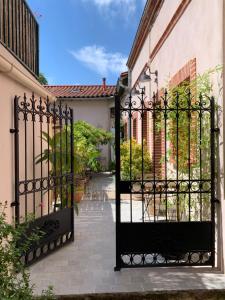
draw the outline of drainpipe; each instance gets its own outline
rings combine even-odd
[[[54,96],[50,93],[35,79],[33,79],[25,74],[17,67],[12,63],[7,60],[4,56],[0,55],[0,73],[4,73],[8,75],[8,76],[26,87],[36,94],[37,94],[42,97],[46,98],[48,95],[48,97],[50,101],[54,101],[56,100],[55,96]]]

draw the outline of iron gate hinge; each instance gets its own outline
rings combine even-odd
[[[216,133],[219,133],[220,132],[220,128],[215,128],[212,130]]]
[[[12,202],[11,205],[11,207],[14,207],[18,205],[16,202]]]
[[[19,131],[20,130],[16,129],[11,128],[10,131],[10,133],[18,133]]]
[[[220,200],[216,198],[215,197],[214,202],[219,204],[220,202]]]

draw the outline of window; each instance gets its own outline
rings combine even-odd
[[[115,107],[111,107],[113,108],[110,108],[110,118],[113,119],[115,118]]]

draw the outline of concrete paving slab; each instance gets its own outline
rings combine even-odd
[[[124,269],[119,272],[114,272],[115,260],[115,200],[83,200],[80,205],[80,212],[78,217],[75,217],[75,242],[68,245],[47,257],[41,261],[30,267],[31,276],[31,280],[36,286],[35,292],[39,294],[50,285],[53,285],[55,293],[59,295],[119,292],[141,292],[146,291],[212,289],[225,289],[225,275],[214,269],[208,268],[156,268]]]

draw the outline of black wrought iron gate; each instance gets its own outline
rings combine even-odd
[[[186,93],[170,92],[165,91],[158,95],[154,95],[150,100],[145,98],[145,90],[141,89],[140,94],[122,99],[117,95],[115,100],[116,126],[116,265],[115,270],[126,267],[164,266],[177,265],[183,266],[204,265],[214,266],[215,261],[215,176],[214,113],[215,107],[213,98],[209,98],[205,95],[196,96],[195,91],[192,96],[190,91]]]
[[[67,107],[63,107],[61,103],[57,104],[41,98],[36,99],[33,94],[30,98],[25,95],[22,97],[15,97],[14,102],[14,128],[10,131],[14,133],[15,165],[15,200],[12,204],[15,208],[15,219],[17,224],[32,219],[29,223],[29,230],[36,228],[41,232],[41,238],[30,246],[28,251],[24,255],[25,264],[29,265],[69,242],[74,240],[74,200],[73,172],[74,160],[73,156],[74,152],[73,147],[73,111]]]

